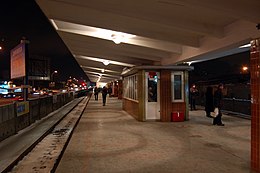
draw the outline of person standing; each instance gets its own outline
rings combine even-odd
[[[222,122],[222,115],[221,111],[223,104],[223,95],[222,91],[224,86],[222,85],[224,84],[219,84],[217,89],[214,94],[214,107],[219,109],[219,113],[218,114],[213,120],[213,125],[225,126],[224,125]]]
[[[98,100],[98,88],[96,86],[94,89],[95,100]]]
[[[196,98],[198,95],[198,91],[195,84],[194,83],[190,89],[190,99],[191,97],[190,101],[191,111],[194,110],[196,110],[196,104],[195,100],[196,102]]]
[[[106,98],[108,91],[106,86],[104,86],[102,90],[103,106],[105,106],[106,102]]]
[[[214,110],[214,105],[213,92],[213,88],[210,86],[208,86],[205,94],[205,108],[206,116],[212,118],[212,115],[211,117],[210,112],[213,112]]]

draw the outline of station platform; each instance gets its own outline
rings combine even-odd
[[[57,173],[62,173],[66,172],[75,173],[124,173],[128,172],[139,173],[221,173],[250,173],[250,140],[251,122],[250,120],[224,115],[222,119],[225,126],[212,126],[212,118],[207,118],[203,110],[190,111],[190,120],[183,122],[138,122],[131,116],[122,110],[122,101],[115,98],[107,98],[107,105],[103,107],[101,97],[97,102],[93,96],[90,101],[76,128],[56,170]]]

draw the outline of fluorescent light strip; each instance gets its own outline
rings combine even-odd
[[[248,48],[252,45],[250,43],[248,44],[246,44],[239,47],[240,48]]]

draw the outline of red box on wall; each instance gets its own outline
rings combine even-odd
[[[172,121],[175,122],[180,122],[184,121],[184,113],[182,112],[172,112]]]

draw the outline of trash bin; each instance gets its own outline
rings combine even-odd
[[[171,116],[172,114],[172,122],[180,122],[184,121],[184,113],[182,112],[172,112]]]

